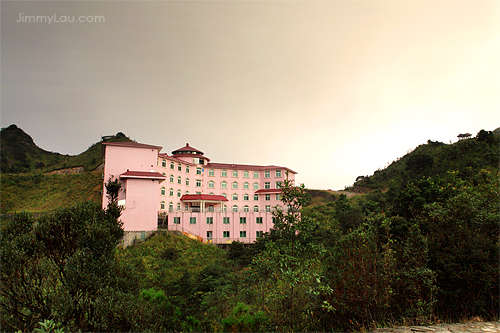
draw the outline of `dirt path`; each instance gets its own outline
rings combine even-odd
[[[449,324],[440,324],[429,326],[412,326],[408,327],[386,328],[381,328],[374,331],[374,333],[493,333],[500,332],[500,322],[475,322],[473,323]]]

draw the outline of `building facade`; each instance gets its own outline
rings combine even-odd
[[[161,153],[161,147],[130,142],[125,143],[105,143],[105,156],[104,179],[118,178],[123,185],[119,197],[119,203],[124,209],[121,217],[126,232],[157,230],[158,216],[165,218],[169,229],[176,230],[203,241],[222,244],[237,241],[250,243],[273,227],[272,212],[277,206],[281,206],[281,185],[287,174],[290,181],[294,181],[296,172],[286,167],[270,165],[266,166],[219,163],[213,163],[200,151],[187,144],[169,154]],[[103,199],[103,206],[107,206],[107,199],[104,192]]]

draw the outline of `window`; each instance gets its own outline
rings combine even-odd
[[[281,181],[277,181],[275,185],[276,187],[276,189],[280,189],[281,188],[281,184],[282,182]]]
[[[208,182],[208,188],[215,188],[215,182],[211,180],[211,181]]]
[[[220,194],[225,198],[227,199],[227,194],[225,193]]]
[[[249,172],[248,171],[244,171],[243,173],[243,177],[245,178],[249,178]]]
[[[174,167],[174,162],[171,162],[170,165],[170,169],[174,170],[175,166]]]
[[[227,170],[221,170],[221,177],[227,177]]]
[[[246,238],[246,231],[240,231],[240,238]]]
[[[256,181],[254,184],[253,182],[253,188],[254,190],[258,190],[259,189],[259,185]]]
[[[228,217],[223,217],[223,224],[229,224],[230,222],[230,218]]]
[[[215,176],[215,172],[214,169],[209,169],[209,171],[208,175],[211,176]]]
[[[206,223],[209,224],[213,224],[213,217],[207,217],[206,219]]]
[[[259,172],[258,171],[254,171],[253,174],[253,178],[259,178]]]
[[[180,188],[177,192],[177,197],[179,197],[179,199],[182,195]]]
[[[237,193],[233,193],[232,196],[232,200],[234,201],[238,201],[239,200],[238,195]]]
[[[258,201],[259,199],[259,198],[258,194],[254,194],[253,199],[254,201]]]
[[[237,183],[236,181],[232,183],[232,189],[238,189],[238,181]]]
[[[221,212],[222,212],[226,213],[227,211],[227,206],[225,204],[221,204]]]
[[[264,171],[264,178],[270,178],[270,171]]]
[[[167,164],[165,159],[163,159],[162,162],[162,167],[166,167],[166,163]]]
[[[249,187],[249,183],[248,182],[244,182],[243,187],[243,189],[247,189],[248,191]]]
[[[214,212],[214,206],[213,205],[209,205],[208,208],[208,212]]]
[[[174,183],[174,176],[172,175],[170,175],[169,179],[170,183]]]
[[[177,167],[178,171],[182,171],[182,165],[180,164],[178,164],[178,169]]]
[[[265,207],[265,211],[268,212],[272,211],[271,210],[271,206],[270,205],[266,205]]]
[[[165,208],[165,203],[163,200],[161,203],[161,210],[164,210]]]
[[[276,201],[281,201],[281,194],[279,193],[277,194],[276,195]]]
[[[255,205],[253,209],[254,212],[259,212],[259,206]]]
[[[271,194],[265,194],[265,201],[270,201],[271,200],[270,195]]]
[[[229,238],[230,236],[230,231],[223,231],[223,237],[225,238]]]
[[[177,211],[180,211],[181,209],[181,204],[179,203],[177,203]]]
[[[174,195],[174,189],[172,188],[170,188],[169,192],[169,196],[173,197]]]
[[[200,179],[196,179],[196,187],[201,187],[202,185],[202,180]]]
[[[186,178],[185,182],[186,186],[189,186],[190,185],[190,181],[189,178]]]
[[[221,187],[222,189],[226,189],[227,187],[227,182],[226,181],[222,181],[221,183]]]
[[[238,206],[237,205],[233,205],[232,208],[232,212],[238,212]]]
[[[202,173],[202,168],[198,167],[196,169],[196,173],[197,175],[201,175]]]
[[[173,223],[176,224],[180,224],[180,217],[174,217]]]
[[[240,224],[246,224],[246,217],[240,217]]]
[[[232,173],[232,177],[238,177],[239,175],[237,170],[233,170]]]
[[[173,212],[173,204],[171,201],[169,204],[169,212]]]
[[[256,231],[256,237],[258,238],[263,237],[263,231]]]
[[[256,224],[263,224],[263,218],[261,217],[256,217]]]
[[[264,184],[264,186],[265,184],[264,189],[270,189],[271,187],[270,182],[265,182]]]
[[[189,209],[189,205],[187,204],[185,204],[185,211],[188,211]]]
[[[190,224],[196,224],[196,217],[190,217]]]
[[[182,178],[179,176],[177,179],[177,182],[180,186],[182,183]]]
[[[275,177],[278,178],[282,177],[282,170],[276,170],[275,173]]]
[[[212,231],[207,231],[207,239],[211,240],[212,238]]]
[[[190,171],[190,170],[189,166],[186,166],[186,173],[189,173]]]
[[[249,212],[249,207],[250,206],[246,205],[243,207],[243,211],[245,212]]]
[[[166,194],[166,190],[165,187],[162,187],[161,190],[161,195],[165,196],[164,195]]]
[[[244,194],[243,197],[243,201],[249,201],[249,195],[248,194]]]
[[[185,192],[186,195],[189,195],[189,191],[187,189]]]

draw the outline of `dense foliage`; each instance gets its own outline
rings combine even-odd
[[[122,232],[116,219],[120,212],[114,209],[103,210],[87,202],[34,220],[29,214],[20,214],[2,226],[1,248],[2,262],[2,313],[3,330],[32,330],[35,324],[58,327],[71,331],[217,331],[221,332],[294,331],[359,331],[389,324],[425,324],[479,316],[485,320],[498,319],[499,299],[499,216],[498,159],[488,153],[498,149],[498,141],[482,130],[476,137],[445,148],[442,144],[430,143],[405,158],[395,181],[382,182],[386,170],[382,170],[376,182],[381,190],[351,198],[319,193],[324,198],[311,203],[305,187],[296,187],[288,181],[283,182],[283,205],[289,209],[275,212],[275,227],[251,246],[234,241],[226,250],[181,236],[157,233],[145,242],[125,249],[115,248]],[[445,155],[457,149],[456,159]],[[110,178],[108,189],[117,191]],[[367,183],[367,177],[358,180]]]

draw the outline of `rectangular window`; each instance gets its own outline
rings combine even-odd
[[[223,231],[223,237],[225,238],[229,238],[230,236],[230,231]]]
[[[240,231],[240,238],[246,238],[246,231]]]
[[[209,224],[213,224],[213,217],[207,217],[206,219],[206,223]]]
[[[246,217],[240,217],[240,224],[246,224]]]
[[[265,194],[265,201],[270,201],[271,199],[270,194]]]
[[[209,176],[215,176],[215,174],[214,169],[210,169],[209,172]]]
[[[223,217],[223,224],[229,224],[230,222],[230,218],[228,217]]]
[[[253,174],[253,178],[259,178],[259,172],[258,171],[254,171]]]
[[[270,205],[266,205],[265,207],[265,211],[268,212],[272,211],[271,210],[271,206]]]
[[[190,224],[196,224],[196,217],[190,217]]]
[[[227,170],[221,170],[221,177],[227,177]]]
[[[263,231],[256,231],[256,236],[257,238],[262,237],[263,237]]]
[[[199,167],[197,167],[196,172],[197,175],[201,175],[202,173],[202,169]]]
[[[271,189],[271,187],[270,182],[265,182],[265,187],[263,188],[267,189]]]
[[[174,219],[173,223],[176,224],[180,224],[180,217],[174,217]]]
[[[281,201],[281,194],[277,193],[279,194],[276,194],[276,201]]]
[[[270,171],[264,171],[265,174],[264,175],[265,178],[270,178]]]
[[[256,224],[262,224],[263,222],[263,218],[261,217],[256,217]]]
[[[276,178],[280,178],[282,175],[281,170],[276,170],[275,172],[275,176]]]
[[[281,188],[281,184],[282,182],[281,181],[277,181],[275,185],[276,187],[276,189],[280,189]]]
[[[202,185],[202,180],[200,179],[196,179],[196,187],[201,187]]]

